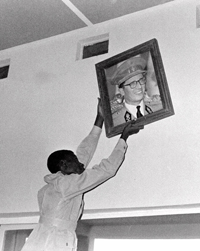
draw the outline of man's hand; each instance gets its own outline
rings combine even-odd
[[[98,98],[97,113],[97,114],[94,125],[99,127],[102,128],[104,120],[103,116],[102,107],[102,106],[100,98]]]
[[[98,100],[97,111],[97,115],[101,116],[102,118],[103,116],[103,112],[101,99],[99,97]]]
[[[135,121],[134,121],[130,123],[124,128],[124,129],[122,133],[120,138],[124,139],[125,142],[129,136],[133,134],[137,134],[140,130],[144,128],[144,126],[140,125],[136,126],[135,123]]]

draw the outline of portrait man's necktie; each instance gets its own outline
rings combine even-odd
[[[137,114],[136,112],[137,118],[142,117],[143,117],[143,116],[140,110],[140,106],[135,107],[137,108]]]

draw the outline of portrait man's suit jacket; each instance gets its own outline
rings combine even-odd
[[[113,111],[112,115],[114,126],[116,126],[127,122],[132,120],[136,120],[137,118],[133,115],[130,112],[126,107],[124,101],[123,103],[119,105],[120,106],[114,108]],[[146,101],[144,100],[145,109],[143,113],[144,113],[144,116],[148,114],[150,114],[157,111],[163,109],[161,101],[157,102]]]

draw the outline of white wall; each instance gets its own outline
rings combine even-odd
[[[196,6],[200,1],[185,0],[172,2],[108,22],[47,39],[13,48],[0,52],[0,60],[11,58],[9,77],[0,81],[0,159],[1,167],[0,184],[1,188],[0,199],[1,204],[0,213],[23,212],[31,212],[38,211],[36,195],[39,188],[44,184],[43,176],[48,173],[46,167],[46,159],[50,153],[56,149],[67,148],[74,150],[83,137],[86,136],[93,124],[96,113],[97,98],[99,94],[94,64],[153,38],[158,40],[173,103],[175,115],[146,126],[144,130],[127,141],[129,146],[125,161],[117,176],[90,193],[86,195],[86,209],[125,208],[178,205],[200,203],[200,170],[199,166],[200,156],[200,142],[198,138],[200,134],[200,107],[199,103],[200,89],[199,85],[200,73],[200,29],[196,29]],[[76,56],[77,44],[80,40],[109,32],[109,53],[100,56],[79,61],[75,60]],[[92,162],[97,163],[111,152],[118,138],[106,139],[104,129],[98,150]]]

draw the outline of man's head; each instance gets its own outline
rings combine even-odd
[[[118,85],[120,93],[123,95],[125,100],[128,104],[135,105],[139,104],[143,99],[144,98],[146,79],[146,72],[145,68],[146,66],[146,62],[143,58],[139,57],[132,57],[124,62],[118,66],[113,76],[113,80],[112,84],[114,85]]]
[[[60,150],[53,152],[48,158],[47,162],[47,166],[50,172],[52,173],[56,173],[59,171],[60,171],[65,175],[69,175],[73,173],[76,174],[81,174],[85,169],[84,170],[84,165],[81,163],[79,161],[77,157],[72,151],[66,150]]]
[[[146,78],[143,74],[139,74],[126,81],[119,86],[119,90],[122,95],[123,95],[126,102],[127,103],[131,105],[137,105],[143,100],[145,91]]]

